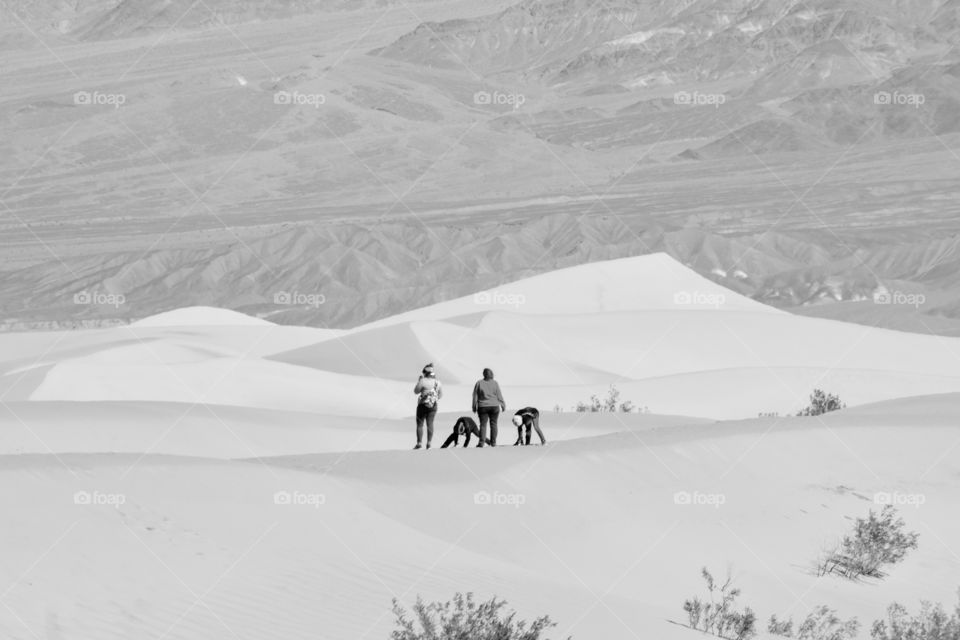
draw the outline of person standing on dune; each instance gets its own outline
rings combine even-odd
[[[433,363],[425,365],[413,391],[419,397],[416,412],[416,435],[417,441],[414,449],[422,449],[424,425],[426,425],[427,436],[426,449],[430,449],[434,430],[434,421],[438,408],[438,403],[442,396],[442,385],[435,375]]]
[[[506,405],[499,384],[494,378],[493,371],[486,367],[483,371],[483,378],[476,383],[473,391],[472,404],[472,411],[478,415],[480,423],[480,440],[479,447],[485,446],[488,432],[487,427],[489,422],[489,438],[490,446],[496,446],[498,431],[498,419],[501,411],[506,411]]]

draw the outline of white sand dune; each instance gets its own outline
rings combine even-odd
[[[54,344],[36,361],[24,356],[10,363],[3,381],[8,400],[181,402],[239,406],[334,415],[398,419],[413,413],[412,382],[423,363],[434,360],[446,387],[443,410],[469,413],[472,383],[486,365],[496,370],[510,405],[568,409],[615,384],[626,399],[655,413],[727,419],[798,411],[814,387],[827,387],[854,405],[920,394],[960,391],[960,341],[946,337],[914,335],[778,312],[718,287],[666,256],[655,255],[586,265],[513,283],[496,294],[524,302],[513,308],[485,308],[470,298],[403,314],[403,318],[337,333],[271,325],[247,326],[233,315],[195,308],[136,326],[88,333],[89,339],[70,337],[70,345]]]
[[[595,262],[553,271],[521,280],[468,296],[395,315],[383,320],[367,324],[363,328],[369,329],[403,322],[446,319],[492,309],[507,309],[518,313],[551,315],[603,313],[636,310],[677,309],[677,295],[688,294],[691,299],[690,307],[701,309],[743,310],[769,314],[784,313],[735,293],[701,276],[662,252],[643,256]]]
[[[501,299],[523,301],[513,306],[478,304],[471,298],[433,306],[354,330],[338,338],[270,357],[278,361],[351,375],[406,381],[421,362],[435,361],[442,379],[448,381],[447,398],[468,408],[471,385],[485,365],[496,370],[510,402],[567,409],[614,384],[632,401],[657,413],[695,415],[720,419],[754,416],[761,412],[791,413],[802,407],[813,387],[828,386],[854,404],[935,392],[960,391],[960,341],[943,337],[914,335],[782,313],[726,291],[665,256],[657,255],[580,266],[523,280],[498,290]],[[716,300],[713,307],[677,302],[677,295],[689,295],[693,301]]]
[[[133,323],[134,327],[203,326],[216,326],[220,327],[233,326],[268,326],[274,324],[264,320],[229,310],[210,307],[199,306],[173,310],[146,318]]]
[[[757,420],[725,424],[678,426],[556,443],[549,448],[419,452],[328,453],[243,462],[157,456],[77,454],[0,456],[3,503],[19,515],[1,530],[0,567],[14,580],[0,612],[0,634],[11,639],[31,638],[31,631],[64,638],[198,637],[384,638],[390,628],[389,599],[445,598],[458,589],[505,597],[526,617],[549,611],[560,624],[556,638],[702,637],[672,623],[683,621],[682,601],[700,591],[699,567],[707,565],[720,574],[730,565],[748,603],[764,619],[772,613],[800,616],[821,602],[868,623],[895,599],[914,607],[920,598],[952,602],[960,563],[950,546],[960,533],[955,514],[960,459],[946,454],[960,442],[960,426],[926,425],[948,405],[954,418],[960,413],[960,396],[916,402],[892,415],[853,419],[843,412],[822,419]],[[877,492],[922,493],[924,505],[900,510],[910,526],[921,534],[920,548],[883,581],[864,584],[814,577],[809,568],[824,541],[849,529],[851,517],[866,514]],[[725,503],[718,507],[674,502],[675,492],[722,495]],[[475,492],[522,495],[521,506],[475,504]],[[104,502],[117,493],[125,500],[119,507],[73,504],[74,492],[85,490]],[[292,501],[311,504],[274,504],[274,492],[289,492]]]

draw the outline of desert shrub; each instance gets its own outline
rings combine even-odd
[[[746,606],[741,612],[736,609],[735,600],[740,594],[740,589],[732,587],[732,579],[729,575],[723,585],[718,585],[710,572],[704,567],[701,574],[707,586],[709,600],[703,601],[698,596],[684,602],[683,609],[687,614],[690,627],[718,637],[733,640],[747,640],[756,634],[756,616],[750,608]]]
[[[912,617],[903,606],[895,603],[888,608],[886,619],[875,621],[871,631],[872,640],[960,640],[960,600],[952,613],[946,612],[941,604],[934,605],[924,601],[918,614]]]
[[[576,406],[576,411],[581,413],[586,412],[599,412],[603,411],[603,403],[596,394],[592,395],[589,403],[578,402]]]
[[[768,625],[768,631],[772,634],[803,640],[851,640],[856,637],[859,627],[859,623],[856,618],[844,621],[837,616],[835,611],[823,605],[814,609],[802,622],[794,635],[793,620],[779,621],[776,616],[772,616]]]
[[[394,598],[393,607],[396,628],[391,634],[391,640],[540,640],[545,631],[556,626],[548,616],[539,617],[529,624],[525,621],[517,621],[515,611],[505,615],[501,612],[507,603],[495,597],[486,602],[476,603],[472,593],[456,593],[452,600],[445,603],[424,603],[419,596],[413,608],[413,619],[407,618],[407,612]]]
[[[902,518],[897,517],[897,510],[887,504],[878,516],[872,509],[867,518],[857,518],[852,536],[847,534],[836,548],[826,553],[819,563],[818,570],[819,575],[835,574],[852,579],[863,577],[883,577],[882,566],[900,563],[909,551],[918,548],[918,533],[904,531],[905,524]]]
[[[611,385],[607,393],[606,397],[602,399],[596,394],[592,395],[589,402],[578,402],[575,408],[576,412],[619,412],[628,413],[637,411],[637,408],[632,401],[621,401],[621,392],[617,389],[615,385]]]
[[[621,392],[613,385],[611,385],[604,403],[604,410],[610,412],[616,412],[620,403]]]
[[[790,619],[783,621],[779,620],[775,614],[770,617],[767,627],[769,634],[793,638],[793,621]]]
[[[810,404],[796,415],[801,416],[819,416],[834,411],[846,408],[846,406],[837,395],[829,394],[820,389],[815,389],[810,396]]]

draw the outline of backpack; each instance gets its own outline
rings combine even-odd
[[[436,407],[438,399],[438,394],[437,390],[439,383],[435,378],[434,381],[434,385],[430,388],[421,390],[419,401],[420,405],[430,408]]]

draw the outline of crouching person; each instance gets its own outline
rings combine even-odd
[[[531,445],[532,429],[535,429],[541,441],[542,446],[546,444],[546,440],[541,430],[539,423],[540,411],[534,407],[524,407],[516,412],[512,420],[518,431],[518,437],[514,445]]]
[[[464,448],[468,447],[472,436],[474,436],[480,439],[480,431],[476,422],[472,417],[466,416],[461,416],[454,425],[453,430],[444,443],[441,448],[446,448],[452,444],[458,447],[460,436],[465,436]],[[485,444],[491,444],[488,439]]]

